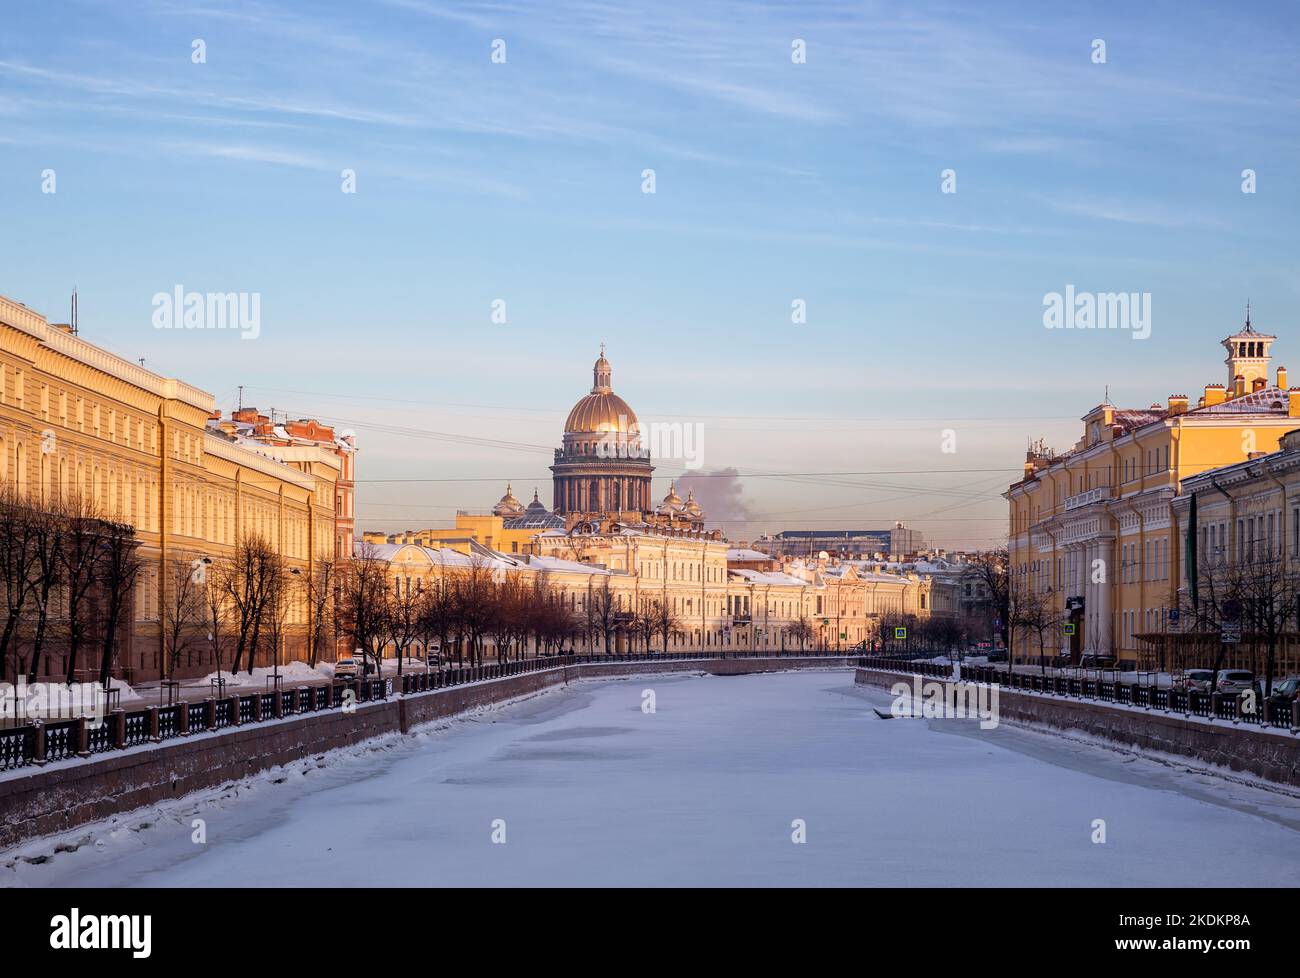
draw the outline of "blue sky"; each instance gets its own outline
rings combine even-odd
[[[705,468],[741,471],[734,536],[785,526],[876,524],[906,518],[950,546],[989,542],[1004,529],[997,490],[1020,465],[1028,435],[1067,447],[1081,415],[1103,395],[1136,407],[1224,379],[1218,340],[1240,323],[1247,296],[1285,364],[1300,333],[1296,227],[1300,14],[1294,4],[1116,3],[1053,11],[1040,4],[432,3],[162,2],[13,5],[0,40],[0,197],[8,232],[0,240],[0,292],[61,320],[75,284],[86,338],[211,390],[228,407],[242,383],[246,402],[355,425],[361,438],[362,522],[392,529],[429,525],[496,500],[499,477],[548,498],[548,456],[569,405],[587,389],[598,342],[607,342],[616,387],[643,417],[704,424]],[[1152,335],[1043,330],[1043,296],[1070,283],[1082,290],[1152,293]],[[261,337],[153,329],[151,296],[174,288],[262,294]],[[746,479],[754,473],[898,473],[894,475]],[[340,193],[342,169],[357,171],[357,194]],[[940,193],[940,172],[956,170],[957,194]],[[791,300],[807,301],[807,323],[790,323]],[[1244,168],[1258,172],[1258,193],[1240,192]],[[57,194],[40,193],[43,170],[57,171]],[[807,63],[791,63],[793,39],[807,41]],[[493,300],[506,300],[507,324],[490,322]],[[957,453],[940,452],[942,430],[957,432]],[[656,194],[641,193],[643,169],[656,170]],[[192,40],[206,42],[206,64],[191,63]],[[1092,40],[1106,41],[1106,63],[1092,63]],[[495,38],[506,41],[506,64],[490,60]],[[430,432],[513,443],[468,444]]]

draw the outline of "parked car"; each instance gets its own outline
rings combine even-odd
[[[1291,676],[1274,683],[1272,691],[1272,698],[1277,701],[1292,702],[1300,695],[1300,676]]]
[[[1008,655],[1006,649],[998,649],[989,652],[987,655],[987,661],[991,663],[996,662],[1003,662],[1007,661]]]
[[[1255,679],[1253,672],[1242,670],[1224,670],[1219,673],[1217,685],[1217,692],[1235,694],[1247,690],[1254,689]]]
[[[1091,653],[1087,653],[1082,656],[1081,663],[1084,667],[1097,668],[1109,668],[1114,666],[1115,662],[1114,657],[1108,654]]]
[[[354,680],[360,677],[372,675],[375,671],[375,666],[368,659],[354,656],[347,656],[336,661],[334,675],[336,680]]]
[[[1213,670],[1205,669],[1188,669],[1183,672],[1180,683],[1183,689],[1190,691],[1205,692],[1209,691],[1213,675]]]

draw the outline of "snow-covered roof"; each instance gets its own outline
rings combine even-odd
[[[432,564],[446,567],[467,568],[487,565],[497,569],[515,567],[519,564],[502,555],[484,548],[479,552],[468,554],[449,548],[433,548],[415,544],[375,544],[358,542],[353,550],[356,556],[370,556],[391,562],[396,560],[399,553],[406,551],[407,558],[419,555]]]
[[[608,569],[581,562],[550,556],[527,555],[526,560],[527,566],[545,571],[561,571],[606,576],[611,573]]]
[[[728,574],[735,579],[742,579],[757,585],[788,586],[811,586],[810,582],[779,571],[759,571],[741,568],[743,569],[729,569]]]
[[[730,561],[769,561],[774,559],[771,555],[763,552],[747,548],[732,548],[727,551],[727,559]]]

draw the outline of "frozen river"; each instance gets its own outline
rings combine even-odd
[[[856,688],[848,671],[734,677],[668,676],[582,683],[474,714],[416,734],[315,758],[109,825],[90,826],[67,837],[77,849],[57,852],[51,839],[0,854],[0,885],[120,886],[437,885],[1173,885],[1300,883],[1300,800],[1052,736],[1008,727],[982,732],[975,721],[881,720],[871,708],[890,703],[885,691]],[[642,712],[642,693],[655,692],[656,713]],[[203,819],[206,841],[194,842],[194,819]],[[805,826],[806,843],[792,842],[796,819]],[[1097,819],[1105,821],[1105,843],[1094,842]]]

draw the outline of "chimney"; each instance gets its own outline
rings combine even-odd
[[[1204,406],[1209,407],[1221,404],[1226,400],[1226,392],[1223,385],[1215,384],[1210,384],[1205,387],[1203,400]]]
[[[1253,379],[1252,384],[1252,392],[1256,392],[1264,389],[1267,385],[1267,378],[1261,376]]]
[[[1293,417],[1300,417],[1300,388],[1290,388],[1289,392],[1288,416]]]
[[[1279,366],[1277,369],[1277,379],[1276,386],[1282,390],[1288,390],[1287,379],[1287,369],[1283,366]]]
[[[1181,394],[1171,394],[1168,398],[1167,414],[1170,416],[1185,414],[1188,409],[1189,399],[1187,395]]]
[[[1239,373],[1233,378],[1233,398],[1244,396],[1246,389],[1246,381],[1244,375]]]

